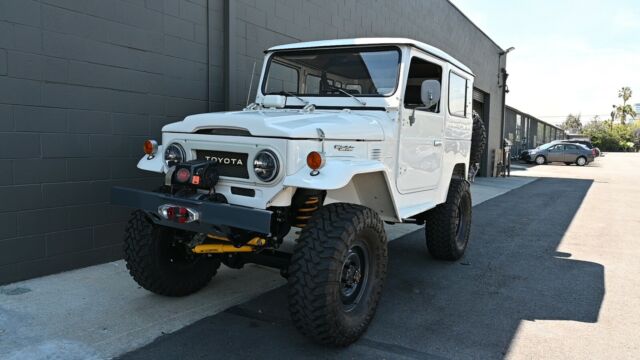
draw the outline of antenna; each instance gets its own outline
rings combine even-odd
[[[256,62],[257,61],[254,61],[252,70],[251,75],[250,85],[249,88],[246,100],[246,106],[248,106],[251,93],[253,80],[255,72]]]

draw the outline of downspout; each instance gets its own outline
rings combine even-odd
[[[505,66],[500,69],[502,77],[502,102],[501,117],[502,121],[501,122],[500,141],[500,145],[502,152],[502,164],[505,165],[507,160],[505,150],[505,140],[504,142],[505,137],[504,130],[505,132],[506,112],[506,97],[507,87],[506,83],[509,75],[507,72]]]
[[[502,151],[502,164],[506,164],[505,143],[504,139],[506,108],[507,79],[509,75],[506,70],[506,55],[516,49],[513,47],[511,47],[499,53],[499,76],[502,75],[502,99],[501,120],[500,143],[500,147]],[[504,66],[502,61],[502,57],[504,57]]]

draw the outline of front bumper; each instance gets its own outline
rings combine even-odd
[[[181,198],[173,195],[120,187],[113,187],[111,191],[111,204],[119,205],[143,210],[149,214],[151,219],[156,223],[162,225],[200,233],[224,232],[224,228],[235,228],[254,232],[266,235],[270,233],[272,212],[267,210],[250,208],[222,203]],[[164,205],[180,206],[194,210],[199,214],[198,220],[190,223],[179,223],[165,219],[159,213],[159,207]]]

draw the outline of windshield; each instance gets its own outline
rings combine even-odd
[[[394,93],[397,85],[400,60],[400,50],[394,47],[372,48],[324,49],[279,52],[274,54],[270,59],[262,90],[265,95],[269,94],[311,96],[342,96],[346,97],[350,94],[356,96],[388,96]]]
[[[536,149],[539,150],[545,150],[554,145],[556,144],[552,143],[547,143],[549,144],[544,144],[537,147]]]

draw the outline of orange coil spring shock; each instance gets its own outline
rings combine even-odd
[[[312,195],[314,196],[308,196],[304,202],[303,205],[296,209],[297,212],[295,216],[295,226],[301,228],[305,227],[315,211],[319,209],[320,203],[320,196]]]

